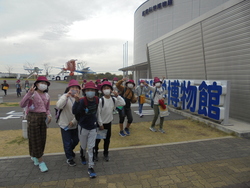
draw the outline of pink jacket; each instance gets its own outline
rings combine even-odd
[[[51,115],[50,110],[50,95],[49,97],[48,93],[39,93],[36,91],[33,92],[35,93],[28,92],[23,98],[20,103],[20,107],[25,108],[26,108],[26,113],[31,112],[35,112],[39,113],[44,112],[48,115]]]

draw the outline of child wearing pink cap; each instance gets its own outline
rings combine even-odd
[[[135,92],[138,98],[138,103],[139,107],[138,111],[139,109],[139,115],[141,119],[143,116],[142,112],[143,106],[142,98],[144,97],[145,99],[145,96],[148,92],[149,91],[147,87],[145,87],[144,82],[144,80],[140,80],[140,85],[136,87]]]
[[[21,97],[21,93],[22,89],[21,85],[20,80],[17,80],[16,83],[16,87],[17,97]]]
[[[74,95],[77,93],[80,94],[81,87],[80,86],[76,80],[72,79],[71,79],[64,93],[59,99],[56,104],[57,109],[61,109],[62,110],[60,116],[58,120],[58,124],[61,129],[61,132],[64,150],[68,165],[71,166],[75,166],[76,164],[74,160],[75,155],[74,151],[73,151],[79,142],[78,136],[77,121],[75,118],[74,114],[72,112],[72,108],[75,101]]]
[[[84,93],[85,97],[81,98],[80,98],[78,93],[74,94],[75,101],[73,105],[72,110],[73,114],[75,115],[78,122],[78,134],[81,147],[81,155],[82,163],[86,165],[86,150],[88,150],[88,173],[90,178],[94,178],[97,176],[94,170],[93,151],[94,146],[95,148],[95,144],[97,133],[97,129],[98,125],[97,120],[97,111],[99,100],[99,98],[95,96],[97,88],[94,82],[90,81],[91,82],[87,82],[84,89]]]
[[[154,78],[154,84],[153,82],[154,87],[153,87],[149,85],[145,82],[144,83],[147,87],[148,85],[148,89],[152,91],[153,95],[153,99],[154,103],[153,107],[154,113],[154,117],[150,128],[149,128],[152,132],[156,132],[155,125],[156,122],[158,118],[160,112],[159,111],[159,100],[163,100],[164,102],[165,98],[163,97],[167,92],[167,90],[164,90],[162,87],[162,81],[157,77]],[[166,132],[164,131],[163,128],[164,117],[160,117],[160,127],[159,132],[164,133]]]
[[[130,134],[130,125],[132,124],[133,120],[132,112],[131,107],[131,103],[136,103],[137,99],[134,93],[134,89],[135,85],[134,80],[130,79],[131,80],[127,80],[127,78],[123,78],[122,80],[118,81],[116,85],[118,90],[119,90],[121,97],[123,97],[125,101],[125,106],[121,108],[117,108],[119,109],[119,122],[120,130],[119,135],[123,137],[131,135]],[[125,120],[125,117],[127,117],[127,123],[125,128],[123,128],[123,124]],[[121,84],[125,81],[125,86],[124,86]]]
[[[45,76],[41,76],[37,78],[34,84],[26,94],[21,101],[20,104],[21,108],[26,108],[28,128],[29,147],[29,151],[31,158],[33,161],[35,166],[39,166],[41,172],[47,172],[48,168],[43,160],[44,151],[46,142],[47,132],[47,125],[51,122],[50,103],[50,97],[47,92],[50,85],[50,83]]]

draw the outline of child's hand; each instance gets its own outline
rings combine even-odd
[[[47,124],[51,124],[50,123],[52,119],[51,115],[47,115]]]
[[[125,77],[121,80],[126,81],[128,79]]]
[[[75,101],[78,102],[80,101],[79,93],[77,93],[72,97],[75,98]]]
[[[36,86],[34,85],[29,89],[29,93],[30,92],[33,94],[35,90]]]
[[[69,127],[70,128],[74,126],[73,122],[69,122],[68,128]]]
[[[113,93],[115,97],[118,97],[118,93],[115,91],[111,92]]]

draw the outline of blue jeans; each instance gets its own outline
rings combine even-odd
[[[142,114],[143,104],[140,104],[140,100],[138,100],[139,108],[139,114]]]
[[[66,131],[65,130],[61,128],[61,132],[63,144],[64,149],[65,153],[67,159],[73,159],[75,157],[75,153],[73,151],[74,149],[77,145],[79,141],[78,134],[78,129],[70,129]]]

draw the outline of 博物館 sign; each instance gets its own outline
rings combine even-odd
[[[162,87],[167,90],[166,101],[168,105],[177,108],[181,110],[187,110],[198,115],[219,121],[224,125],[228,124],[229,115],[230,99],[230,82],[222,80],[215,81],[211,80],[187,80],[175,79],[167,80],[167,79],[163,81]],[[151,85],[153,85],[153,79],[145,79]],[[151,92],[147,97],[151,98],[150,97]]]

